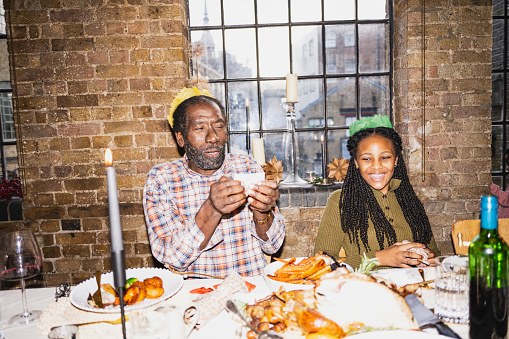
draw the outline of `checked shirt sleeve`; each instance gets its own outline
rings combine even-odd
[[[194,220],[184,220],[179,211],[175,202],[170,199],[167,193],[172,180],[158,175],[151,170],[148,176],[144,189],[144,197],[143,202],[144,206],[147,229],[152,252],[155,258],[163,264],[168,264],[177,269],[184,269],[195,261],[199,254],[199,247],[204,239],[204,236],[197,226]]]

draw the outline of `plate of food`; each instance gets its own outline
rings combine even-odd
[[[160,268],[134,268],[126,270],[126,275],[127,281],[133,283],[132,289],[127,289],[124,294],[130,298],[128,303],[125,303],[125,310],[131,310],[140,309],[154,305],[169,298],[178,292],[183,286],[183,277],[173,273],[168,270]],[[93,301],[92,295],[97,291],[98,287],[95,277],[82,282],[72,289],[70,296],[70,302],[76,307],[83,310],[100,313],[113,313],[120,312],[120,307],[118,304],[118,294],[115,302],[115,296],[113,271],[101,275],[101,294],[103,298],[104,308],[98,308]],[[141,291],[144,287],[144,293]],[[138,290],[133,287],[137,286]]]
[[[269,289],[273,292],[279,291],[282,286],[285,291],[304,290],[313,288],[318,280],[324,275],[334,270],[343,270],[345,274],[354,271],[348,264],[335,262],[330,256],[318,252],[315,256],[307,257],[297,257],[286,259],[281,259],[273,258],[277,260],[264,267],[263,276]]]

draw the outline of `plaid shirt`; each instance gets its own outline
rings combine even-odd
[[[149,238],[153,255],[159,261],[181,271],[196,272],[226,277],[233,270],[243,276],[260,275],[267,262],[263,253],[274,254],[283,243],[285,233],[284,221],[277,207],[274,210],[274,217],[271,227],[267,232],[268,240],[264,241],[257,236],[252,212],[246,204],[239,210],[223,216],[206,247],[200,251],[200,246],[205,237],[195,222],[195,216],[209,195],[210,185],[216,182],[223,176],[232,177],[236,173],[252,173],[264,171],[250,156],[234,154],[226,154],[224,164],[210,176],[201,175],[188,168],[186,156],[173,162],[155,166],[149,173],[144,189],[144,209]]]

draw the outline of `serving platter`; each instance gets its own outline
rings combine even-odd
[[[156,299],[147,299],[129,306],[125,306],[125,310],[133,310],[140,309],[152,306],[169,298],[178,292],[183,287],[183,280],[182,276],[173,273],[166,269],[158,268],[133,268],[126,270],[126,279],[135,278],[142,280],[156,276],[160,277],[163,281],[164,294],[160,297]],[[97,283],[94,277],[79,284],[73,288],[70,294],[70,301],[72,305],[82,310],[99,313],[115,313],[120,312],[120,306],[108,306],[102,309],[97,308],[90,305],[87,300],[89,294],[93,294],[97,289]],[[101,275],[101,284],[109,283],[114,286],[113,272],[109,272]]]
[[[275,292],[279,291],[280,287],[284,287],[285,291],[301,290],[305,290],[314,288],[315,284],[308,285],[302,284],[298,284],[283,282],[278,281],[270,278],[268,275],[274,275],[276,271],[284,265],[284,263],[280,261],[274,261],[265,267],[263,271],[263,276],[268,287],[271,292]],[[308,257],[296,257],[295,263],[298,263]],[[341,263],[351,272],[354,272],[351,266],[345,263]],[[283,260],[289,260],[288,258]]]
[[[438,334],[429,333],[421,331],[405,330],[389,330],[385,331],[380,331],[368,332],[350,336],[353,339],[444,339],[449,338]]]

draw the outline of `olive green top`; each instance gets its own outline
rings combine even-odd
[[[341,227],[341,218],[339,208],[339,202],[341,194],[341,190],[337,190],[330,195],[321,222],[316,239],[314,252],[325,251],[333,256],[337,257],[342,246],[346,253],[346,258],[345,262],[355,268],[359,266],[364,253],[370,258],[374,258],[377,251],[381,249],[376,236],[376,231],[370,218],[369,222],[369,227],[367,233],[370,250],[368,251],[362,242],[359,237],[360,253],[356,243],[351,243],[348,234],[343,231]],[[380,190],[373,189],[376,200],[384,212],[387,219],[393,225],[396,235],[396,240],[399,242],[405,240],[414,241],[411,229],[396,198],[395,190],[399,187],[401,180],[397,179],[391,179],[388,192],[385,196]],[[430,243],[425,245],[438,256],[440,254],[433,236]],[[384,248],[389,247],[388,239],[385,239]]]

